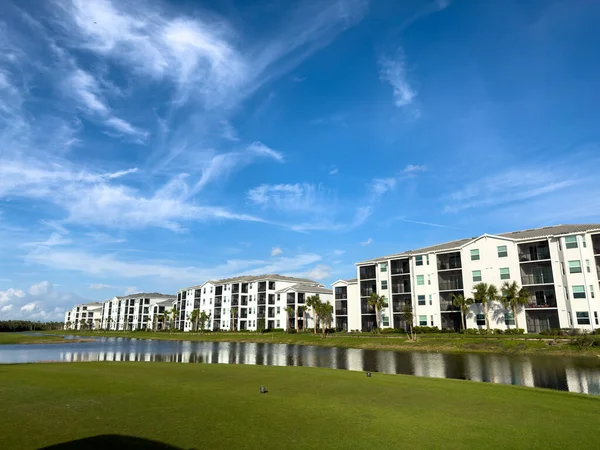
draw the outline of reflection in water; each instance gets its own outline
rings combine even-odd
[[[600,395],[600,361],[587,359],[551,357],[480,354],[452,354],[385,351],[256,343],[221,342],[160,341],[120,338],[100,338],[94,341],[65,344],[0,345],[0,363],[19,363],[49,361],[82,362],[87,361],[127,361],[238,364],[285,366],[301,366],[414,375],[441,378],[450,378],[547,388]]]

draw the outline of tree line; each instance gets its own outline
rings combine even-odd
[[[65,327],[63,322],[37,322],[21,320],[8,320],[6,321],[0,321],[0,332],[12,332],[35,331],[61,330]]]

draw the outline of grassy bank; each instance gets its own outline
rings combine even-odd
[[[276,367],[146,363],[80,363],[76,364],[37,364],[0,367],[0,396],[5,414],[0,415],[0,449],[31,449],[93,436],[112,434],[150,439],[184,449],[195,448],[269,449],[274,448],[338,448],[342,449],[405,448],[599,448],[600,440],[597,430],[600,399],[595,397],[544,390],[460,381],[377,374],[370,378],[359,372],[293,367]],[[263,395],[258,392],[262,384],[270,391]]]
[[[56,343],[73,342],[77,342],[77,340],[65,340],[62,336],[58,335],[30,335],[22,333],[14,332],[0,332],[0,345],[5,344],[35,344]]]
[[[414,351],[460,353],[470,352],[479,353],[523,354],[538,354],[562,356],[578,356],[599,357],[600,347],[594,347],[583,349],[571,344],[572,339],[567,338],[554,341],[546,336],[524,335],[513,336],[507,335],[485,336],[454,334],[426,334],[418,335],[418,341],[411,341],[404,335],[339,334],[331,335],[326,338],[309,332],[293,334],[282,332],[262,333],[248,332],[242,333],[228,332],[190,333],[174,332],[127,332],[81,331],[72,333],[83,336],[103,336],[126,337],[146,339],[245,342],[290,344],[369,349],[379,349],[399,351]]]

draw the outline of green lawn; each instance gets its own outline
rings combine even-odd
[[[444,380],[374,373],[369,379],[364,373],[311,368],[157,363],[65,363],[0,366],[0,398],[3,404],[0,419],[0,449],[32,449],[93,436],[112,434],[150,439],[186,449],[275,449],[472,448],[561,448],[600,449],[600,398],[545,390],[451,380]],[[263,395],[258,392],[262,384],[270,391]]]
[[[56,335],[30,335],[22,333],[12,332],[0,332],[0,345],[5,344],[28,344],[47,343],[51,343],[72,342],[69,340],[65,340],[62,336]]]
[[[323,338],[310,332],[291,334],[283,332],[260,333],[252,332],[241,333],[229,332],[192,333],[174,332],[123,332],[83,331],[70,333],[82,336],[113,336],[149,339],[187,340],[272,343],[276,343],[371,349],[379,349],[399,351],[430,351],[450,353],[466,353],[536,354],[563,356],[588,356],[596,358],[600,353],[600,347],[581,349],[568,343],[572,340],[568,338],[558,340],[556,345],[547,345],[551,338],[532,335],[509,336],[503,335],[482,336],[455,334],[420,334],[416,342],[409,341],[405,335],[337,334]]]

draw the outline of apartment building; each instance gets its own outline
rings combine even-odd
[[[71,310],[66,311],[65,316],[65,329],[68,330],[95,329],[100,327],[102,304],[101,302],[93,302],[91,303],[75,305]]]
[[[332,284],[334,292],[335,306],[334,314],[335,314],[336,331],[359,331],[362,329],[361,318],[361,313],[360,302],[358,294],[358,278],[346,280],[338,280]]]
[[[340,280],[333,284],[336,294],[336,323],[346,323],[349,330],[356,326],[364,332],[376,327],[375,311],[368,303],[368,297],[374,292],[387,297],[388,303],[381,313],[381,327],[407,328],[404,313],[408,307],[412,309],[414,326],[436,326],[442,329],[460,329],[462,316],[452,302],[453,293],[472,297],[473,286],[480,282],[492,283],[500,289],[505,281],[515,281],[529,293],[529,303],[518,311],[516,319],[500,302],[493,302],[489,308],[490,329],[514,328],[516,323],[527,332],[538,332],[551,328],[575,328],[591,331],[599,327],[600,300],[598,296],[600,271],[600,224],[562,225],[463,239],[363,261],[356,264],[357,282]],[[468,328],[486,328],[486,321],[482,304],[472,304],[466,319]]]
[[[310,310],[305,310],[306,298],[319,294],[321,300],[328,303],[333,303],[333,292],[321,284],[310,279],[291,277],[273,274],[254,276],[248,275],[218,280],[210,280],[198,285],[178,290],[175,306],[179,312],[175,326],[182,331],[189,331],[193,329],[191,314],[194,309],[198,309],[210,316],[210,322],[206,328],[214,330],[254,330],[280,328],[292,328],[300,330],[313,327],[314,319]],[[288,307],[293,309],[293,314],[286,311]]]
[[[127,296],[113,297],[112,299],[102,303],[101,314],[101,328],[109,330],[120,330],[129,331],[141,329],[159,329],[164,326],[163,320],[159,320],[160,315],[173,308],[176,297],[172,295],[156,293],[136,293]]]

